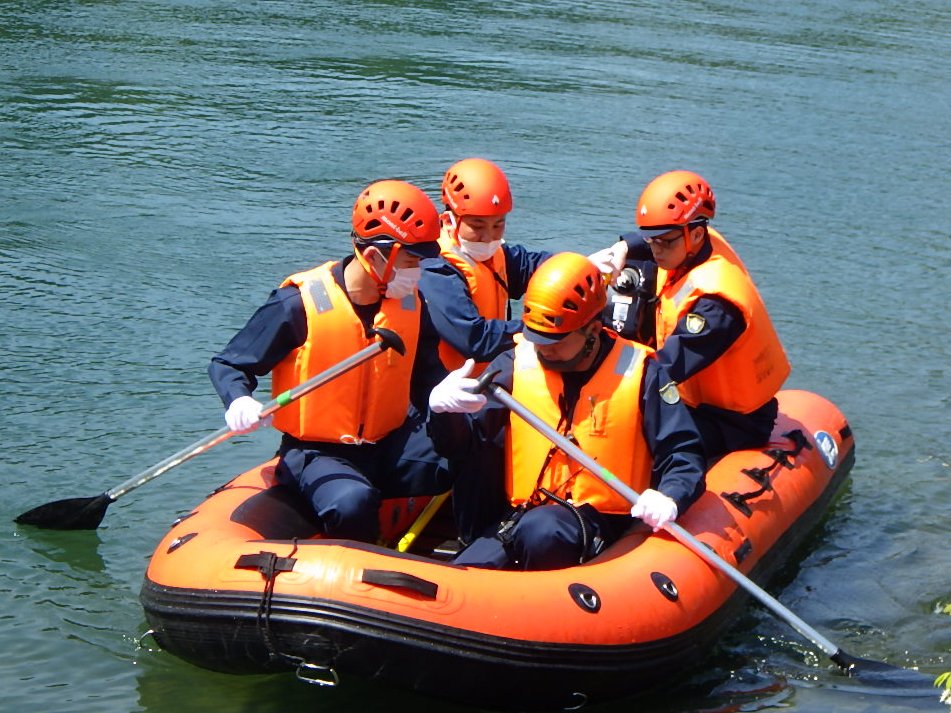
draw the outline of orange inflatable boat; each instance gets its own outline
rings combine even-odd
[[[167,651],[202,667],[235,673],[295,670],[304,681],[344,686],[360,679],[373,679],[430,695],[495,709],[572,708],[648,690],[663,679],[701,661],[717,638],[733,623],[747,596],[735,583],[667,534],[638,526],[592,561],[565,570],[532,572],[484,570],[453,565],[426,541],[440,541],[449,518],[435,519],[414,551],[402,553],[390,547],[321,538],[305,504],[275,483],[273,460],[238,476],[173,525],[152,556],[140,595],[154,639]],[[779,394],[780,414],[770,445],[762,450],[732,452],[716,463],[707,475],[707,492],[677,522],[762,586],[823,516],[848,474],[854,461],[854,441],[847,420],[829,400],[805,391],[784,391]],[[384,533],[396,543],[429,498],[388,502],[383,514]]]

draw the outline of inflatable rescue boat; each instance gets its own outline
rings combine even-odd
[[[225,672],[254,673],[294,670],[307,682],[343,686],[365,678],[470,705],[501,709],[573,708],[645,691],[706,657],[717,638],[734,623],[748,596],[734,582],[663,531],[656,534],[634,521],[628,534],[587,564],[556,571],[494,571],[453,565],[437,543],[453,538],[448,517],[435,518],[409,553],[386,546],[322,538],[306,504],[275,482],[273,460],[236,477],[175,523],[152,555],[140,596],[153,637],[164,650],[201,667]],[[806,391],[784,391],[779,394],[780,414],[770,443],[763,449],[729,453],[709,469],[706,492],[677,523],[762,586],[824,515],[854,463],[854,440],[844,415],[826,399]],[[387,543],[397,542],[430,498],[387,501],[381,518]]]

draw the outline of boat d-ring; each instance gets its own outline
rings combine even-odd
[[[581,710],[587,703],[588,699],[587,695],[579,691],[575,691],[570,696],[575,700],[572,704],[564,706],[562,710],[568,711]]]
[[[158,641],[155,637],[156,630],[152,629],[147,629],[137,640],[137,646],[139,650],[144,649],[150,652],[152,649],[147,648],[144,643],[146,638],[151,636],[158,645]]]
[[[332,666],[324,666],[307,662],[301,662],[296,669],[296,675],[298,679],[305,683],[327,687],[336,687],[340,681],[338,674]]]

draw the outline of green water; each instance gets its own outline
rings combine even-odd
[[[717,224],[741,253],[762,291],[795,367],[787,386],[821,392],[843,408],[856,434],[858,459],[851,485],[805,553],[771,589],[787,606],[851,653],[935,673],[951,669],[951,617],[939,612],[951,599],[950,281],[951,11],[945,2],[592,2],[277,2],[19,0],[0,3],[0,362],[6,388],[2,413],[4,498],[0,506],[0,687],[3,711],[96,712],[452,711],[455,707],[353,681],[331,691],[305,686],[291,676],[236,678],[195,669],[138,640],[146,628],[137,595],[149,554],[172,520],[225,480],[273,453],[274,433],[234,439],[113,504],[98,532],[49,533],[12,524],[16,514],[50,499],[98,494],[223,425],[221,409],[205,375],[206,363],[286,274],[345,253],[352,199],[372,179],[395,176],[416,182],[435,197],[442,172],[457,159],[477,154],[497,160],[509,175],[516,200],[506,237],[537,248],[594,251],[631,226],[634,202],[645,181],[670,168],[696,168],[712,182],[720,203]],[[827,661],[769,614],[753,606],[701,670],[685,673],[664,695],[602,707],[604,711],[788,710],[809,712],[942,710],[936,699],[901,699],[848,690]]]

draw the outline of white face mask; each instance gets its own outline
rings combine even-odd
[[[497,240],[486,243],[484,242],[470,241],[459,238],[459,242],[461,250],[472,259],[478,262],[482,262],[492,258],[499,248],[502,242],[501,240]]]
[[[422,269],[419,266],[414,268],[398,268],[394,270],[394,276],[387,285],[386,294],[386,298],[401,299],[409,295],[415,290],[421,276]]]

